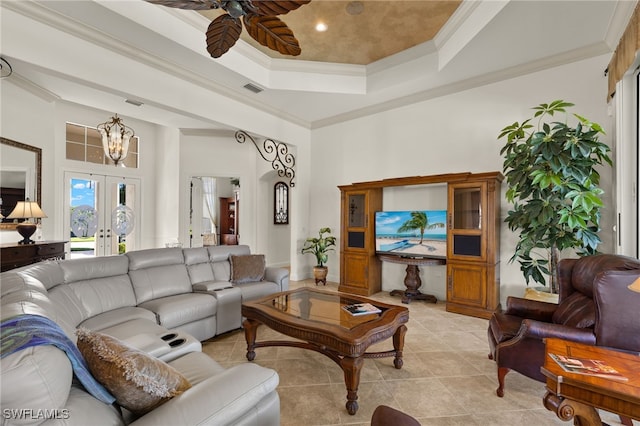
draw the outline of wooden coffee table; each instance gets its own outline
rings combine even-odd
[[[243,324],[247,343],[247,359],[252,362],[256,357],[255,348],[270,346],[286,346],[297,347],[316,351],[328,357],[343,369],[347,393],[346,409],[352,416],[358,411],[357,394],[361,371],[365,358],[394,357],[394,367],[399,369],[403,366],[402,353],[409,312],[406,307],[387,304],[349,294],[303,288],[296,290],[278,293],[255,301],[242,303],[242,314],[246,319]],[[301,341],[266,341],[256,342],[257,329],[260,324]],[[354,316],[343,309],[343,305],[367,302],[381,309],[382,313]],[[366,352],[371,345],[389,338],[393,337],[393,350],[378,352]]]
[[[626,424],[630,424],[629,418],[640,420],[640,356],[595,346],[577,343],[554,338],[545,339],[546,346],[545,361],[541,371],[546,377],[546,387],[547,391],[543,401],[544,406],[549,410],[555,412],[559,418],[566,421],[574,419],[574,424],[582,426],[601,426],[602,423],[596,408],[619,414],[621,419],[626,418]],[[603,378],[566,372],[554,361],[547,355],[551,353],[571,357],[602,360],[617,370],[630,380],[626,381],[619,381]]]

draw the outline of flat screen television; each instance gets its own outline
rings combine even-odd
[[[375,236],[377,253],[392,254],[408,257],[427,257],[446,258],[446,210],[427,210],[413,211],[380,211],[375,213]]]

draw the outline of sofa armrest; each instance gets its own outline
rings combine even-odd
[[[262,367],[256,364],[244,363],[235,366],[197,384],[180,395],[172,399],[131,423],[132,426],[154,426],[160,424],[185,425],[192,424],[229,425],[249,411],[268,395],[276,390],[279,380],[277,373],[273,370]]]
[[[507,305],[504,314],[516,316],[523,318],[527,318],[545,322],[552,322],[552,317],[558,306],[557,304],[509,296],[507,299]]]
[[[280,291],[287,291],[289,288],[289,270],[285,268],[275,267],[265,267],[265,280],[273,282],[280,286]]]
[[[232,283],[228,281],[208,281],[195,284],[192,287],[194,292],[200,292],[213,293],[213,292],[225,289],[232,288]]]
[[[518,336],[540,339],[551,338],[557,338],[590,345],[595,345],[596,339],[592,328],[578,328],[557,324],[542,322],[528,319],[523,321],[519,331]]]

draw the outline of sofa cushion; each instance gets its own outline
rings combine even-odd
[[[118,404],[137,414],[144,414],[175,396],[180,394],[191,387],[187,379],[174,368],[165,363],[138,350],[131,348],[113,337],[81,328],[77,330],[78,338],[78,347],[85,359],[93,376],[114,395]]]
[[[559,303],[558,307],[554,313],[552,319],[553,323],[564,325],[577,328],[589,328],[595,326],[595,304],[591,298],[579,292],[574,292]]]
[[[191,283],[193,285],[203,282],[214,281],[214,276],[213,271],[210,264],[208,252],[206,248],[202,247],[203,248],[192,248],[184,249],[184,256]]]
[[[264,279],[266,263],[264,255],[230,255],[231,275],[231,282],[237,284],[261,281]]]
[[[173,295],[192,292],[191,285],[185,264],[177,265],[159,266],[146,269],[131,271],[129,273],[134,289],[138,306],[146,301]]]
[[[123,307],[99,314],[80,323],[80,326],[94,331],[98,331],[124,323],[127,326],[137,320],[149,321],[157,325],[156,322],[156,317],[154,313],[146,309],[139,307]]]
[[[146,301],[139,306],[155,313],[158,323],[164,327],[172,329],[188,323],[215,316],[217,309],[217,300],[213,295],[202,293],[189,293],[172,296]]]
[[[69,394],[73,376],[72,367],[68,357],[63,351],[52,345],[41,345],[27,348],[4,357],[0,363],[1,369],[0,392],[2,396],[0,400],[2,409],[38,409],[47,408],[51,409],[64,408]]]
[[[280,286],[272,282],[263,281],[261,282],[254,282],[239,284],[236,286],[242,291],[242,301],[248,301],[253,300],[270,295],[276,293],[280,291]]]

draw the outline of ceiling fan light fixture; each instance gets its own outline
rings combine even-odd
[[[240,2],[239,2],[235,0],[232,0],[225,3],[224,8],[230,16],[237,19],[246,14]]]

